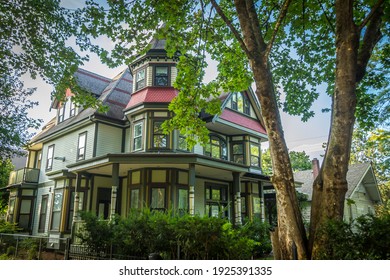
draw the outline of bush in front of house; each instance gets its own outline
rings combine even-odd
[[[320,253],[320,259],[347,259],[352,260],[357,259],[390,260],[390,215],[385,215],[378,217],[371,215],[364,215],[359,217],[351,223],[347,223],[342,221],[329,221],[322,229],[326,234],[327,238],[326,243],[327,244]]]
[[[109,247],[118,256],[133,256],[140,259],[147,259],[150,253],[158,253],[165,259],[250,259],[270,252],[270,243],[268,235],[268,226],[258,221],[248,221],[241,227],[235,228],[228,220],[214,217],[205,217],[185,215],[177,215],[169,211],[165,212],[155,211],[145,208],[141,210],[132,210],[126,218],[116,217],[114,222],[101,221],[95,215],[88,213],[82,213],[82,219],[86,222],[82,232],[78,234],[82,241],[96,252],[103,251],[107,252]]]

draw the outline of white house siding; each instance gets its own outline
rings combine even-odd
[[[364,185],[360,184],[358,188],[354,191],[350,199],[355,203],[349,203],[345,202],[344,215],[344,220],[349,221],[355,219],[360,216],[363,215],[371,213],[374,214],[375,206],[365,189]]]
[[[47,142],[43,144],[42,158],[41,171],[39,181],[39,183],[44,183],[50,180],[46,174],[46,167],[48,147],[54,144],[54,157],[65,157],[65,161],[59,160],[53,160],[53,164],[52,168],[49,172],[59,171],[60,170],[67,169],[67,165],[71,164],[76,162],[77,152],[78,139],[80,133],[87,132],[86,143],[86,150],[85,159],[92,158],[93,149],[94,137],[95,124],[91,124],[78,129],[53,140]]]
[[[49,226],[51,209],[52,205],[52,194],[51,192],[54,188],[54,181],[53,181],[48,184],[43,185],[45,186],[38,187],[35,206],[33,220],[33,224],[32,229],[33,231],[33,235],[47,235]],[[40,215],[41,211],[41,206],[42,196],[44,195],[49,195],[48,198],[48,203],[47,207],[46,216],[45,230],[43,233],[39,233],[38,231]]]
[[[99,122],[98,127],[96,149],[96,156],[99,156],[104,155],[110,153],[121,153],[122,139],[122,128],[120,128],[113,126],[107,125],[100,123]]]

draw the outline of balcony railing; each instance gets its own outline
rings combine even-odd
[[[9,185],[25,183],[38,183],[39,177],[39,169],[31,168],[24,168],[17,170],[10,173],[9,181]]]

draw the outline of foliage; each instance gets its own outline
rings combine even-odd
[[[290,151],[289,153],[291,164],[294,173],[295,172],[300,171],[309,170],[313,167],[312,166],[309,155],[307,155],[305,151],[300,152],[294,151]]]
[[[291,163],[292,168],[294,172],[308,170],[312,168],[312,164],[309,155],[307,155],[305,151],[300,152],[294,151],[289,151],[289,155]],[[268,175],[272,175],[272,163],[271,159],[270,150],[266,149],[262,151],[262,169],[263,173]]]
[[[358,126],[354,130],[352,141],[351,158],[351,164],[356,163],[371,162],[378,184],[382,199],[382,204],[378,205],[376,213],[379,215],[386,214],[384,213],[390,214],[390,132],[384,128],[378,128],[372,131],[368,131]]]
[[[267,175],[272,175],[272,163],[271,159],[270,150],[268,149],[266,149],[262,151],[261,158],[261,164],[262,172]]]
[[[114,223],[99,220],[96,216],[90,213],[81,214],[85,221],[84,231],[77,235],[82,238],[83,243],[93,248],[95,252],[106,252],[108,248],[112,248],[118,256],[135,256],[142,259],[147,259],[150,253],[158,253],[166,259],[249,259],[253,256],[258,257],[270,252],[270,242],[268,236],[268,226],[258,221],[247,221],[242,227],[234,228],[227,220],[215,217],[183,216],[176,215],[170,211],[164,212],[152,211],[147,208],[140,210],[132,210],[126,218],[117,218]]]
[[[70,44],[86,47],[90,40],[79,31],[78,12],[61,7],[61,0],[18,0],[14,1],[0,1],[0,8],[1,21],[0,26],[0,55],[2,62],[0,66],[0,121],[2,125],[0,129],[0,160],[22,154],[20,148],[25,145],[32,135],[30,131],[39,127],[41,121],[32,119],[28,116],[27,111],[38,104],[30,100],[31,96],[35,89],[25,89],[23,79],[29,76],[33,79],[40,77],[54,88],[53,93],[59,100],[63,99],[67,88],[79,93],[76,102],[81,105],[99,107],[101,104],[95,98],[91,99],[90,94],[78,86],[73,74],[84,61],[88,60],[88,56],[82,57],[72,48]]]
[[[5,191],[1,190],[1,188],[5,188],[8,184],[9,176],[10,172],[14,169],[14,167],[12,163],[9,159],[7,159],[0,162],[0,211],[0,215],[5,214],[7,210],[8,198],[9,195],[7,191]]]
[[[373,259],[390,260],[390,215],[386,214],[381,217],[377,217],[370,215],[361,216],[351,223],[347,223],[340,221],[330,221],[321,229],[327,233],[327,238],[326,242],[327,246],[322,249],[320,253],[320,258],[325,259]]]
[[[10,234],[15,233],[21,230],[22,229],[18,228],[17,224],[7,222],[7,221],[0,220],[0,233],[5,233]]]

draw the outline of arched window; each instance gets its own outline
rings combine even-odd
[[[227,148],[226,141],[220,137],[216,135],[210,135],[210,138],[209,143],[206,144],[205,151],[205,155],[209,156],[213,158],[222,159],[227,160]]]

